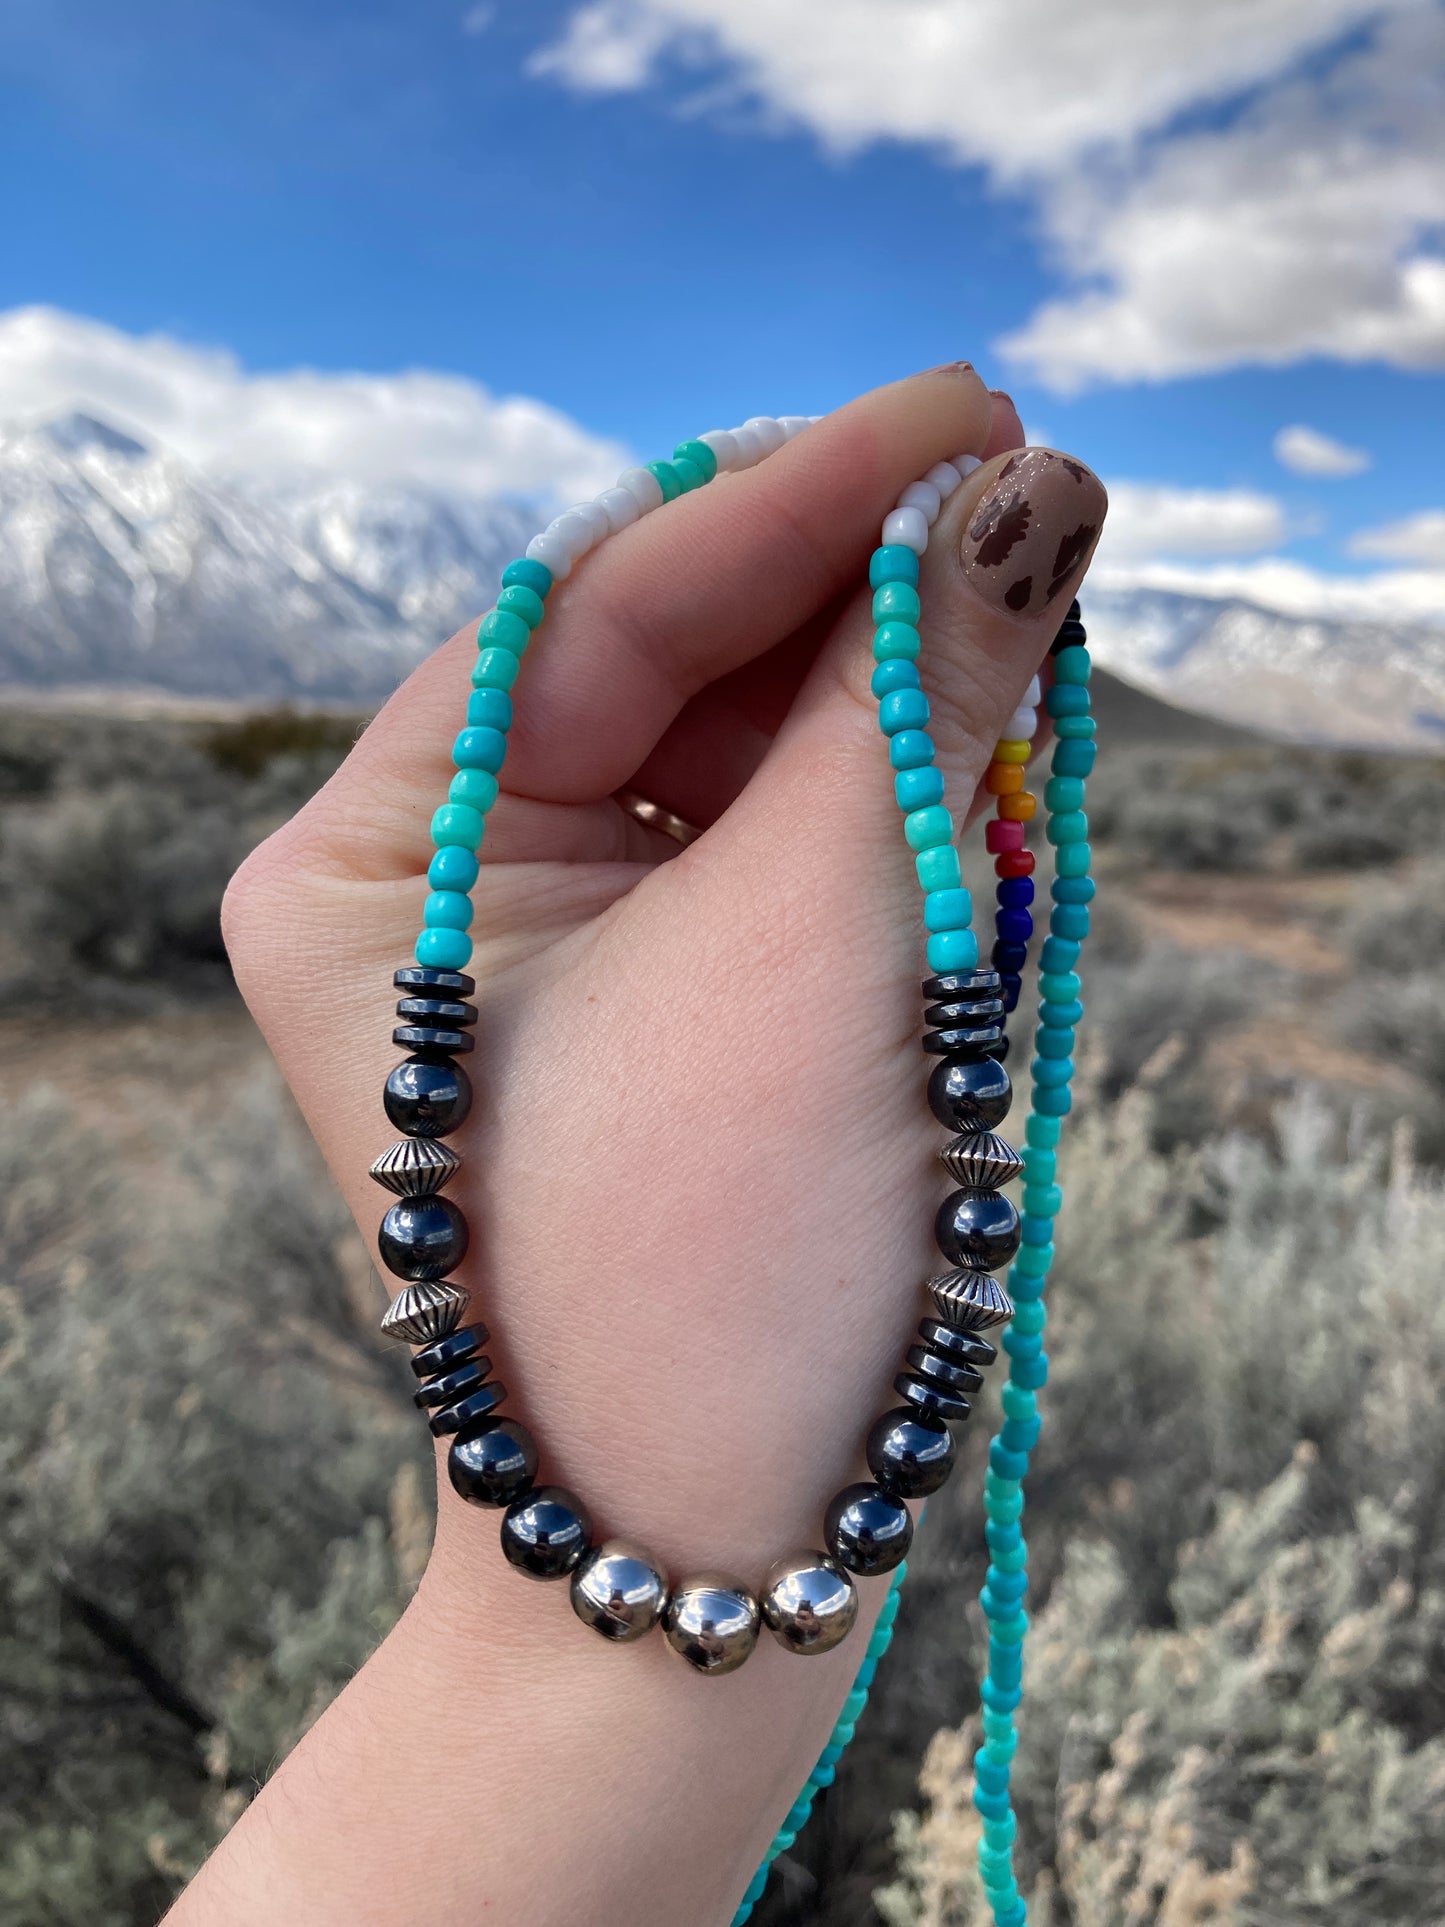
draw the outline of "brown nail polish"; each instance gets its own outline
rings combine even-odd
[[[978,594],[991,604],[1016,616],[1039,613],[1076,580],[1102,525],[1107,507],[1107,493],[1092,471],[1074,459],[1051,450],[1032,448],[1010,455],[970,515],[960,546],[964,573]]]

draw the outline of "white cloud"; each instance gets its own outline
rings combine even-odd
[[[1445,568],[1445,509],[1422,511],[1400,521],[1372,530],[1360,531],[1349,541],[1349,552],[1358,557],[1384,560],[1414,562]]]
[[[628,458],[624,448],[593,436],[561,412],[529,397],[498,397],[467,378],[419,369],[389,374],[335,373],[304,369],[264,374],[249,373],[228,350],[196,347],[164,335],[133,337],[105,325],[48,308],[28,307],[0,314],[0,422],[31,423],[80,408],[166,446],[210,472],[271,480],[293,475],[340,477],[363,483],[408,482],[484,495],[510,492],[575,498],[608,486]]]
[[[1101,562],[1119,563],[1143,558],[1243,555],[1277,546],[1287,535],[1282,505],[1272,497],[1245,490],[1186,489],[1165,485],[1110,481],[1108,485],[1110,507],[1099,551]]]
[[[1295,424],[1283,428],[1275,435],[1272,446],[1274,454],[1281,465],[1298,474],[1324,478],[1345,478],[1361,473],[1371,467],[1371,457],[1366,451],[1348,446],[1304,424]]]
[[[1389,571],[1358,575],[1330,574],[1282,557],[1265,557],[1254,561],[1195,564],[1155,561],[1114,564],[1102,560],[1091,569],[1089,583],[1104,589],[1151,588],[1218,599],[1239,598],[1289,616],[1382,623],[1445,625],[1445,568]]]
[[[473,4],[462,14],[461,25],[462,32],[469,36],[480,36],[490,28],[496,19],[497,9],[496,4]]]

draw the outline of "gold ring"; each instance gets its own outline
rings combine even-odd
[[[638,821],[671,837],[685,847],[698,839],[702,831],[675,814],[629,788],[624,788],[614,792],[614,800]]]

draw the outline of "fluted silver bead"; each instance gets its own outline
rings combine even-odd
[[[1008,1294],[992,1274],[961,1268],[929,1279],[928,1288],[941,1321],[961,1331],[983,1331],[1008,1321],[1014,1314],[1014,1305]]]
[[[398,1293],[380,1322],[384,1334],[416,1346],[429,1344],[445,1336],[457,1327],[468,1300],[466,1292],[444,1280],[410,1283]]]
[[[666,1580],[645,1556],[619,1541],[610,1541],[589,1551],[572,1577],[570,1588],[571,1605],[579,1618],[606,1640],[624,1644],[642,1638],[660,1620],[668,1595]]]
[[[759,1635],[760,1611],[758,1600],[744,1587],[725,1575],[706,1573],[687,1580],[674,1589],[663,1612],[663,1631],[669,1646],[698,1671],[708,1675],[721,1675],[736,1670],[751,1655]]]
[[[375,1181],[399,1196],[433,1195],[441,1190],[460,1166],[461,1160],[458,1154],[439,1140],[408,1137],[395,1142],[370,1165],[369,1173]]]
[[[949,1142],[938,1154],[941,1160],[960,1186],[966,1189],[994,1189],[1015,1179],[1023,1170],[1023,1160],[1013,1146],[993,1131],[964,1133]]]
[[[789,1651],[804,1656],[825,1653],[838,1645],[853,1628],[858,1614],[858,1596],[849,1575],[825,1552],[808,1550],[779,1561],[769,1573],[761,1598],[762,1617],[775,1638]]]

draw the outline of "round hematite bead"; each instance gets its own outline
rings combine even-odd
[[[453,1441],[448,1454],[448,1475],[455,1491],[471,1503],[491,1507],[507,1507],[530,1491],[537,1470],[538,1452],[530,1433],[515,1419],[484,1420],[480,1428],[467,1430]]]
[[[824,1653],[837,1646],[851,1631],[858,1613],[858,1597],[849,1575],[826,1553],[808,1550],[778,1562],[769,1573],[760,1601],[764,1621],[777,1640],[788,1650],[804,1657]]]
[[[952,1436],[941,1421],[933,1421],[906,1407],[889,1411],[876,1420],[869,1433],[866,1446],[867,1463],[879,1485],[899,1498],[923,1498],[940,1489],[951,1473],[956,1459],[956,1447]]]
[[[906,1557],[913,1535],[913,1521],[906,1505],[874,1483],[860,1482],[842,1489],[831,1501],[825,1513],[824,1534],[828,1550],[841,1566],[861,1576],[874,1576],[893,1569]]]
[[[688,1579],[673,1590],[664,1609],[663,1628],[668,1645],[700,1673],[717,1676],[735,1671],[751,1655],[759,1635],[760,1611],[757,1599],[744,1587],[724,1575],[704,1574]]]
[[[1011,1102],[1011,1084],[1008,1072],[995,1056],[985,1055],[976,1058],[960,1059],[944,1058],[935,1066],[928,1083],[928,1101],[935,1117],[946,1126],[960,1132],[975,1132],[994,1129],[1006,1116]]]
[[[505,1513],[500,1531],[503,1553],[517,1569],[536,1579],[564,1578],[575,1570],[587,1551],[591,1535],[591,1519],[581,1500],[563,1487],[549,1486],[536,1488],[512,1504]]]
[[[378,1237],[380,1255],[387,1268],[400,1277],[412,1280],[436,1281],[455,1268],[467,1252],[468,1232],[464,1215],[451,1200],[439,1194],[399,1199],[385,1214]]]
[[[472,1096],[471,1084],[464,1070],[446,1058],[410,1056],[395,1068],[387,1079],[383,1099],[386,1114],[394,1126],[410,1136],[429,1138],[445,1137],[460,1127],[470,1111]]]
[[[666,1604],[668,1590],[665,1578],[644,1556],[618,1541],[611,1541],[589,1551],[573,1575],[570,1590],[571,1605],[578,1618],[610,1642],[626,1643],[642,1638],[657,1623]]]
[[[1008,1264],[1022,1241],[1019,1215],[1011,1201],[995,1191],[956,1191],[941,1203],[935,1219],[935,1237],[941,1251],[955,1265],[985,1272],[996,1272]]]

